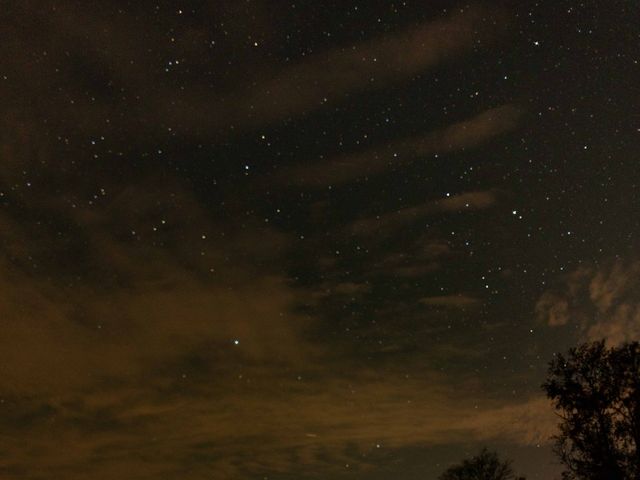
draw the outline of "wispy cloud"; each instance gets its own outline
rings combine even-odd
[[[449,244],[441,239],[429,238],[421,238],[412,245],[397,252],[387,253],[377,261],[371,265],[371,270],[377,274],[392,277],[410,277],[424,275],[435,272],[442,266],[442,262],[456,254]]]
[[[353,235],[364,235],[379,234],[392,231],[403,225],[415,222],[427,216],[442,213],[460,212],[487,209],[497,202],[497,193],[493,191],[473,191],[429,201],[422,205],[405,208],[397,211],[355,221],[346,229]]]
[[[427,297],[420,299],[420,303],[428,306],[435,307],[463,309],[479,305],[481,299],[462,294],[455,295],[437,296]]]
[[[260,82],[254,87],[226,101],[229,113],[235,112],[235,118],[238,123],[260,124],[322,108],[325,104],[331,104],[345,100],[348,95],[354,92],[377,89],[411,76],[470,49],[479,42],[490,42],[500,30],[499,23],[488,21],[491,16],[500,16],[500,12],[487,10],[477,7],[470,7],[456,10],[447,17],[420,24],[408,29],[370,40],[317,54],[298,64],[284,69],[272,78]]]
[[[414,162],[424,160],[426,156],[471,148],[515,128],[521,115],[521,111],[516,105],[503,105],[482,112],[473,117],[425,134],[393,142],[370,150],[337,156],[327,161],[290,167],[275,175],[272,181],[278,184],[291,186],[320,187],[337,184],[381,173],[392,168],[410,164]]]
[[[228,82],[212,81],[211,71],[230,70],[220,54],[226,47],[212,44],[210,24],[234,9],[233,2],[223,1],[201,8],[200,15],[188,27],[173,33],[182,54],[173,58],[157,59],[148,52],[166,42],[166,32],[155,24],[135,22],[125,14],[115,21],[102,11],[60,3],[45,5],[34,2],[21,2],[20,7],[12,10],[18,21],[2,35],[5,48],[0,56],[10,73],[2,84],[11,89],[28,89],[29,97],[39,101],[21,105],[17,103],[24,95],[11,96],[9,104],[17,115],[24,118],[23,112],[37,112],[45,103],[57,108],[55,124],[62,123],[96,134],[112,121],[124,122],[131,133],[165,133],[168,127],[183,135],[225,136],[240,129],[256,127],[299,116],[345,100],[354,93],[384,88],[479,46],[488,44],[505,29],[501,11],[477,7],[458,8],[450,15],[382,36],[316,53],[289,65],[283,59],[262,57],[258,48],[254,56],[235,55],[234,71],[251,73]],[[268,37],[273,28],[260,11],[269,9],[268,3],[256,2],[251,15],[243,14],[260,37]],[[93,75],[99,88],[87,95],[87,82],[82,79],[83,72]],[[127,98],[135,98],[139,107],[123,115]],[[106,99],[104,93],[114,90],[125,92],[120,100]],[[176,75],[190,79],[179,88],[174,83]],[[209,67],[199,76],[188,72],[203,65]],[[28,61],[24,51],[32,51],[36,60]],[[37,34],[22,27],[37,24]]]

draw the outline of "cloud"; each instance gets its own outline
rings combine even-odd
[[[222,1],[200,7],[198,14],[183,24],[143,23],[134,20],[135,14],[112,16],[107,8],[98,10],[62,2],[26,2],[9,10],[15,21],[0,35],[5,47],[0,57],[8,73],[2,83],[9,91],[22,93],[7,96],[6,112],[22,118],[56,108],[56,117],[47,119],[48,126],[59,128],[68,135],[71,130],[99,136],[100,132],[116,123],[134,135],[173,133],[222,138],[238,130],[258,127],[305,114],[346,100],[354,93],[379,89],[417,74],[439,63],[491,42],[504,29],[503,12],[474,6],[456,10],[450,15],[378,37],[313,54],[291,65],[288,59],[265,55],[261,45],[253,54],[237,48],[251,36],[267,40],[273,36],[275,19],[269,17],[269,2],[255,2],[240,13],[235,2]],[[225,28],[224,39],[212,34],[210,25],[241,14],[245,20]],[[168,53],[166,59],[148,54],[162,44]],[[233,56],[233,68],[225,61]],[[172,33],[171,40],[165,35],[168,28]],[[22,103],[23,98],[38,99]],[[132,100],[136,107],[128,108]]]
[[[536,303],[535,310],[539,318],[543,319],[549,326],[558,326],[565,325],[570,322],[569,309],[569,304],[567,300],[561,296],[550,292],[545,292]]]
[[[215,222],[179,181],[151,179],[119,186],[107,185],[104,196],[90,205],[70,207],[52,197],[30,199],[22,205],[23,215],[56,217],[82,235],[86,255],[56,239],[59,233],[41,228],[35,236],[30,225],[4,211],[0,218],[3,248],[0,257],[0,315],[3,319],[3,334],[0,339],[0,425],[14,447],[0,457],[0,471],[5,478],[45,475],[72,478],[154,477],[181,478],[194,468],[195,478],[206,477],[214,467],[234,478],[236,470],[251,471],[291,464],[296,442],[276,427],[274,431],[287,439],[259,453],[263,466],[244,456],[242,444],[261,451],[259,435],[271,435],[272,423],[262,424],[262,394],[273,397],[270,407],[282,421],[289,408],[273,385],[295,388],[295,377],[286,374],[298,365],[321,363],[325,349],[304,337],[310,318],[294,312],[297,302],[306,295],[303,288],[295,289],[272,263],[286,252],[287,238],[248,218],[241,228]],[[75,260],[66,268],[47,264],[50,254]],[[208,442],[230,446],[203,451]],[[256,394],[252,400],[245,400],[245,388]],[[353,291],[347,284],[338,290]],[[234,465],[247,460],[246,468]]]
[[[434,296],[420,299],[420,303],[429,306],[436,307],[460,309],[465,309],[471,307],[477,306],[481,301],[477,298],[461,294],[456,295]]]
[[[280,361],[292,361],[312,354],[313,348],[298,341],[307,321],[291,312],[297,296],[282,276],[242,263],[241,255],[252,253],[254,260],[260,259],[260,245],[244,242],[240,233],[232,236],[239,251],[235,253],[214,238],[202,240],[200,232],[210,230],[212,225],[192,225],[193,230],[156,233],[155,242],[166,241],[166,246],[154,250],[147,245],[153,238],[145,238],[146,230],[151,231],[152,219],[145,219],[146,227],[140,222],[136,223],[141,238],[116,239],[108,228],[84,224],[82,228],[91,229],[88,235],[94,266],[100,276],[118,279],[114,284],[86,275],[84,281],[72,281],[60,275],[52,281],[12,265],[7,258],[0,266],[4,287],[0,296],[0,311],[4,320],[5,335],[0,340],[0,379],[5,387],[18,394],[49,393],[90,386],[101,380],[138,374],[161,363],[170,362],[202,344],[207,344],[224,355],[232,353],[255,361],[267,358]],[[37,251],[44,251],[49,238],[38,239],[21,238],[23,247],[37,263]],[[182,237],[183,245],[172,246],[171,235]],[[174,216],[169,213],[164,227],[171,231]],[[263,230],[260,244],[267,246],[269,234]],[[109,217],[101,217],[100,221],[110,223]],[[225,262],[233,258],[233,268]]]
[[[442,263],[457,254],[445,240],[428,235],[397,251],[387,251],[380,254],[381,258],[370,265],[368,269],[372,274],[389,277],[409,278],[424,275],[435,272],[442,267]],[[373,237],[377,240],[379,237]]]
[[[521,113],[520,109],[515,105],[507,104],[484,111],[470,118],[422,135],[397,141],[366,151],[340,155],[329,160],[311,164],[289,167],[274,176],[271,181],[280,185],[315,188],[338,184],[382,173],[388,170],[422,160],[428,155],[463,150],[477,146],[488,140],[512,130],[517,126]]]
[[[141,479],[161,474],[164,478],[205,478],[214,470],[223,479],[249,475],[294,472],[296,468],[312,468],[319,473],[342,471],[346,463],[357,469],[367,468],[366,454],[376,451],[378,444],[387,450],[417,445],[438,445],[463,441],[507,438],[516,444],[527,445],[546,442],[549,432],[548,420],[553,411],[540,401],[505,406],[475,405],[458,398],[436,378],[414,378],[386,376],[360,370],[357,377],[317,372],[311,365],[290,371],[255,365],[237,370],[177,379],[171,385],[150,387],[146,383],[101,389],[79,398],[68,398],[44,404],[5,400],[6,407],[22,418],[20,429],[12,429],[14,441],[9,444],[9,457],[4,462],[5,471],[17,471],[29,461],[27,451],[18,446],[17,440],[28,439],[30,446],[38,452],[38,462],[30,464],[30,472],[35,475],[43,473],[71,478],[107,478],[120,470]],[[52,434],[56,435],[56,443],[49,441]]]
[[[360,297],[368,293],[371,289],[371,285],[367,283],[343,282],[327,282],[317,287],[316,288],[312,296],[317,299],[321,299],[333,297],[343,298],[347,297],[353,299]]]
[[[0,460],[0,471],[7,479],[34,476],[107,479],[119,476],[142,478],[209,478],[213,470],[220,479],[312,468],[320,472],[341,471],[348,462],[355,469],[366,469],[369,463],[361,454],[373,451],[379,443],[390,449],[423,444],[443,444],[469,438],[470,426],[451,427],[476,412],[466,399],[450,400],[456,397],[446,378],[422,367],[420,376],[406,376],[413,368],[405,364],[377,371],[355,363],[349,353],[309,334],[323,319],[298,308],[313,298],[314,290],[294,286],[282,272],[291,239],[246,216],[242,226],[216,221],[178,178],[149,176],[120,184],[106,180],[101,194],[72,204],[45,190],[21,203],[21,215],[55,218],[82,237],[82,249],[59,239],[58,228],[34,230],[9,210],[1,216],[3,246],[0,267],[0,308],[4,334],[0,339],[0,420],[9,449]],[[436,239],[423,239],[414,246],[415,257],[429,263],[452,253],[448,245]],[[331,295],[350,297],[370,294],[370,286],[360,281],[326,282]],[[388,260],[388,266],[402,268],[402,259]],[[450,199],[443,208],[456,209],[459,201]]]
[[[426,216],[443,213],[460,212],[485,209],[494,205],[497,200],[497,194],[493,191],[474,191],[430,201],[422,205],[402,209],[395,212],[355,221],[348,228],[349,234],[363,235],[383,234],[392,231],[404,225],[417,221]]]
[[[281,262],[287,257],[289,238],[248,219],[242,229],[214,221],[177,179],[152,179],[107,186],[102,201],[73,208],[62,202],[33,201],[27,208],[61,217],[84,233],[91,260],[81,281],[72,272],[47,270],[46,275],[11,260],[29,254],[37,264],[56,234],[33,236],[12,216],[3,216],[3,235],[12,237],[0,268],[0,308],[4,334],[0,340],[0,420],[9,448],[0,459],[0,472],[8,478],[45,475],[71,479],[128,477],[143,478],[210,478],[212,470],[221,479],[313,468],[317,472],[341,472],[347,462],[354,469],[368,469],[366,454],[381,445],[388,449],[419,445],[440,445],[489,435],[512,435],[516,442],[529,442],[526,432],[504,430],[495,406],[459,397],[445,377],[422,367],[418,377],[405,373],[415,370],[406,364],[379,371],[356,364],[348,354],[307,334],[321,319],[298,311],[314,293],[292,285],[281,273]],[[447,244],[430,238],[415,245],[415,253],[426,262],[452,254]],[[338,282],[326,284],[332,295],[351,297],[370,293],[367,283]],[[481,429],[472,419],[486,411],[488,416]],[[62,245],[58,253],[65,258],[68,253]],[[401,259],[388,264],[401,266]]]
[[[610,344],[614,345],[640,339],[640,306],[638,285],[640,285],[640,262],[632,259],[617,259],[606,263],[583,266],[563,277],[558,287],[544,293],[537,302],[536,309],[539,320],[551,326],[573,325],[578,328],[583,340],[598,340],[604,338]]]
[[[557,419],[554,414],[553,406],[548,399],[534,397],[523,403],[511,405],[506,405],[482,411],[476,415],[463,420],[458,424],[458,428],[471,431],[475,438],[485,441],[498,438],[506,439],[521,445],[532,445],[549,444],[553,435],[557,434]]]
[[[5,99],[0,116],[1,186],[0,239],[0,438],[7,447],[0,455],[1,478],[135,479],[238,478],[311,467],[326,471],[368,467],[364,454],[381,444],[390,449],[512,434],[516,442],[528,442],[528,433],[505,425],[519,410],[459,397],[460,387],[415,359],[380,369],[364,365],[350,352],[314,332],[334,329],[309,304],[326,293],[341,300],[375,295],[375,288],[365,281],[323,279],[320,287],[303,286],[290,275],[293,235],[270,227],[240,197],[202,200],[191,175],[183,175],[179,161],[197,147],[188,138],[204,135],[212,145],[233,132],[299,117],[418,74],[494,38],[502,27],[494,11],[468,8],[443,18],[351,45],[316,53],[290,66],[259,53],[243,54],[237,47],[254,28],[264,37],[274,33],[262,2],[263,15],[246,14],[230,31],[229,45],[212,44],[211,26],[238,2],[204,2],[201,13],[177,24],[160,14],[152,22],[142,21],[149,12],[134,3],[122,10],[59,2],[10,2],[11,23],[2,31]],[[518,126],[519,108],[505,104],[435,131],[313,168],[293,171],[292,184],[317,186],[384,172],[396,152],[399,166],[421,156],[470,148]],[[493,191],[476,191],[360,222],[358,231],[394,228],[423,215],[489,208],[497,200]],[[374,272],[409,277],[437,270],[443,258],[456,254],[447,242],[431,238],[372,264]],[[470,297],[428,297],[425,304],[446,307],[474,303]],[[188,148],[169,160],[164,145]],[[606,304],[601,288],[595,296]]]
[[[487,21],[488,17],[501,14],[476,7],[457,10],[445,18],[420,24],[408,29],[356,44],[317,54],[301,63],[284,69],[272,78],[261,82],[255,87],[231,98],[232,110],[236,115],[235,122],[261,124],[318,109],[324,105],[343,101],[350,93],[379,88],[421,72],[434,65],[471,49],[476,42],[490,40],[496,36],[497,24]]]

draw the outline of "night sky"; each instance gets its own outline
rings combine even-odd
[[[635,0],[510,2],[304,0],[90,1],[5,0],[0,11],[0,473],[1,479],[153,480],[433,480],[448,467],[487,446],[514,460],[514,468],[532,480],[558,479],[560,468],[550,448],[557,420],[540,387],[553,354],[585,341],[605,337],[610,345],[640,337],[640,81],[640,6]]]

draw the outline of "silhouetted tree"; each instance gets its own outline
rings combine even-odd
[[[555,451],[566,468],[562,478],[586,480],[635,480],[640,478],[640,452],[638,448],[640,441],[640,346],[637,342],[626,344],[616,348],[609,348],[601,341],[582,345],[570,350],[568,356],[558,355],[550,362],[547,380],[543,385],[548,397],[554,401],[555,407],[561,419],[560,432],[556,437]]]
[[[498,457],[497,453],[489,451],[485,448],[477,455],[468,460],[464,460],[461,464],[448,468],[439,478],[439,480],[525,480],[524,477],[518,477],[514,474],[510,461],[501,461]]]

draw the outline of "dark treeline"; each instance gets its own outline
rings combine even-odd
[[[546,381],[541,385],[547,396],[553,403],[560,421],[559,432],[554,438],[554,451],[564,468],[562,475],[563,480],[640,480],[640,366],[640,346],[638,342],[627,343],[617,347],[608,348],[603,340],[584,344],[570,349],[567,355],[557,354],[550,363]],[[484,450],[474,457],[448,469],[440,476],[438,480],[525,480],[514,473],[510,461],[501,461],[497,453]]]

